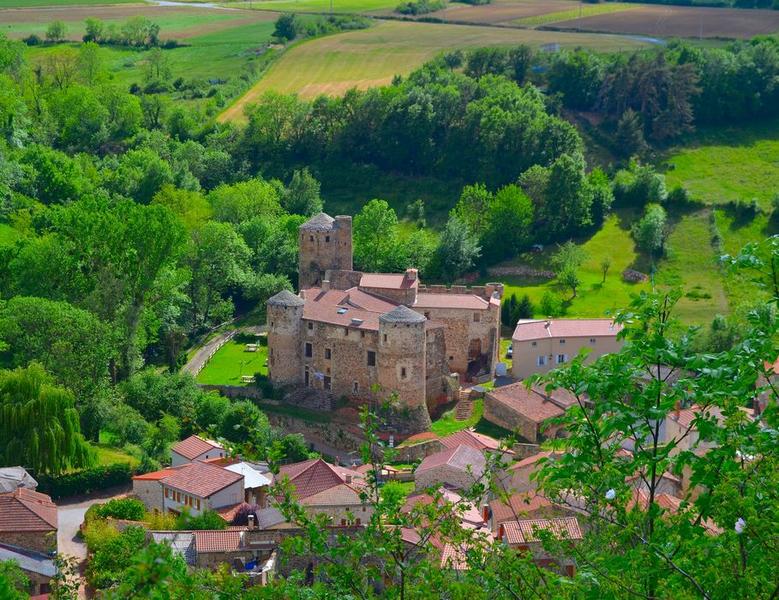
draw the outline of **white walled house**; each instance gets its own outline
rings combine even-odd
[[[238,504],[244,501],[244,479],[243,475],[229,471],[221,467],[201,462],[195,462],[181,469],[177,469],[175,473],[161,480],[162,492],[162,511],[180,514],[186,507],[191,515],[196,516],[208,509],[213,510]]]
[[[192,435],[171,447],[171,463],[173,467],[199,460],[200,461],[218,458],[224,458],[227,454],[226,450],[216,441],[204,439],[196,435]]]

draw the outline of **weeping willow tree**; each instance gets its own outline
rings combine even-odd
[[[73,395],[66,389],[55,385],[52,379],[39,364],[33,363],[26,368],[0,371],[0,462],[0,466],[22,465],[36,473],[58,474],[67,469],[89,466],[94,460],[90,447],[80,432],[79,417],[74,405]]]

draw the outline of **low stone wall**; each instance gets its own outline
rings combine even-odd
[[[395,449],[396,453],[394,457],[395,462],[410,463],[423,460],[426,456],[442,451],[444,447],[440,440],[435,439],[431,439],[411,445],[399,447]]]
[[[335,400],[332,394],[322,390],[312,388],[298,387],[293,387],[285,390],[284,397],[284,404],[315,411],[330,412],[335,409]]]
[[[349,429],[347,425],[332,422],[324,423],[317,423],[286,415],[268,411],[266,414],[271,424],[287,433],[301,433],[307,440],[311,439],[318,440],[339,450],[348,452],[353,451],[359,451],[364,440]]]
[[[488,274],[491,276],[503,277],[507,276],[526,277],[542,279],[552,279],[556,276],[554,272],[549,270],[540,270],[524,265],[514,265],[516,266],[494,267],[488,269]]]
[[[200,388],[205,391],[215,391],[224,396],[232,399],[237,398],[241,398],[259,400],[264,398],[263,392],[260,388],[249,385],[245,386],[219,385],[199,384]]]

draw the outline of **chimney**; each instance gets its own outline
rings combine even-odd
[[[418,276],[418,270],[415,268],[407,268],[405,274],[407,279],[412,282],[417,280]]]
[[[352,483],[352,479],[353,479],[351,474],[346,474],[345,477],[345,483],[350,484]]]
[[[551,317],[547,317],[546,323],[545,324],[545,328],[549,329],[548,328],[551,326]]]
[[[249,514],[248,517],[248,529],[251,530],[255,529],[255,515],[253,514]]]
[[[675,403],[674,408],[674,413],[676,420],[678,420],[680,416],[680,411],[681,407],[680,402],[678,399]]]

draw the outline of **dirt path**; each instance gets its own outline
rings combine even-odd
[[[214,354],[224,343],[235,335],[238,330],[232,330],[222,333],[216,336],[200,348],[181,370],[184,372],[189,373],[194,376],[198,374]]]

